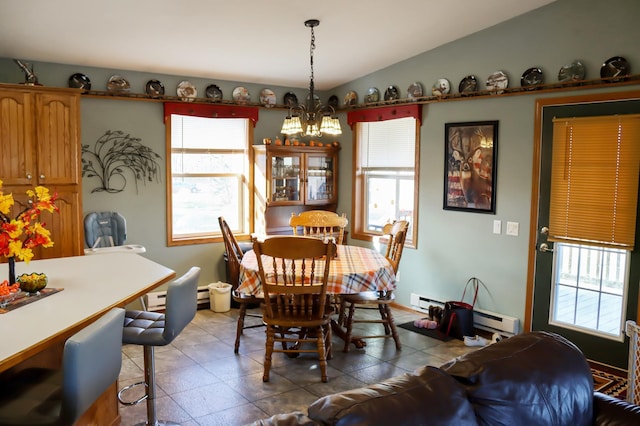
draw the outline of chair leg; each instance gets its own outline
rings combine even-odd
[[[385,335],[389,335],[391,334],[391,330],[389,324],[387,305],[381,304],[379,304],[378,307],[379,312],[382,319],[385,332]]]
[[[400,340],[391,310],[389,306],[385,305],[386,316],[388,321],[388,324],[391,330],[391,334],[394,340],[396,347],[397,350],[401,350],[402,348]]]
[[[320,360],[321,379],[323,383],[328,382],[327,367],[327,349],[325,345],[325,333],[324,331],[325,327],[319,326],[317,331],[318,335],[317,340],[318,353]]]
[[[235,341],[234,353],[238,355],[240,343],[240,338],[243,333],[244,323],[247,307],[245,303],[241,303],[239,309],[239,314],[237,322],[236,340]]]
[[[263,378],[263,382],[268,382],[270,374],[271,362],[275,337],[274,327],[267,325],[266,335],[265,352],[265,356]]]
[[[332,329],[330,324],[328,324],[324,327],[325,331],[325,345],[327,356],[327,360],[328,360],[332,359],[333,355],[332,354]]]
[[[351,303],[350,302],[349,307],[348,315],[346,319],[346,327],[345,344],[343,352],[348,352],[350,347],[351,342],[353,322],[353,318],[355,310],[355,304]]]

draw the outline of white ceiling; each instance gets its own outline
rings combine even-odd
[[[554,1],[550,0],[319,0],[312,2],[296,0],[111,0],[107,2],[68,0],[0,0],[0,57],[86,66],[220,80],[244,81],[267,85],[307,88],[310,74],[309,56],[310,30],[303,24],[306,19],[318,19],[314,65],[316,89],[327,90]]]

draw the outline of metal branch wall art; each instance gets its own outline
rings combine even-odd
[[[153,181],[160,182],[158,158],[162,158],[148,147],[141,144],[141,140],[121,131],[108,131],[95,142],[92,151],[89,145],[82,145],[82,162],[83,166],[82,177],[97,177],[102,185],[95,188],[90,192],[100,192],[117,193],[123,191],[127,184],[126,176],[128,170],[135,179],[137,193],[138,189],[138,180],[144,183]]]

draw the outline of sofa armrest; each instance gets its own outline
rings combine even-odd
[[[640,406],[635,405],[625,401],[617,399],[599,392],[594,392],[594,425],[599,426],[618,426],[636,424],[640,424]]]
[[[425,367],[415,375],[409,373],[394,377],[375,384],[322,397],[308,407],[308,416],[320,424],[340,426],[353,425],[414,425],[427,424],[434,426],[464,425],[469,426],[478,425],[471,403],[467,399],[465,389],[451,377],[434,367]]]

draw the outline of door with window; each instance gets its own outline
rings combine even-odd
[[[640,101],[587,101],[578,103],[569,99],[540,101],[538,106],[541,134],[537,224],[533,286],[532,329],[555,332],[571,340],[584,352],[588,359],[621,368],[627,369],[628,343],[624,333],[624,321],[637,318],[638,286],[640,279],[640,238],[637,225],[638,171],[640,139]]]

